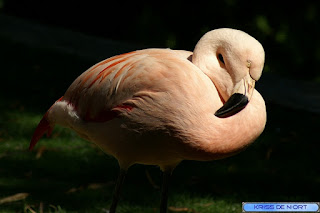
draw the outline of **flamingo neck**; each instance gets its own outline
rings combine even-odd
[[[240,112],[228,118],[218,118],[211,113],[206,121],[201,123],[190,131],[191,137],[194,141],[188,141],[189,144],[192,144],[192,151],[197,150],[196,152],[188,154],[190,160],[198,160],[203,161],[221,159],[234,155],[243,150],[248,146],[263,132],[266,122],[266,110],[264,101],[260,94],[256,91],[255,91],[251,100],[247,106]]]
[[[218,39],[214,40],[208,38],[204,38],[199,41],[194,50],[192,58],[192,63],[198,67],[204,74],[206,74],[216,87],[221,98],[225,101],[230,97],[234,83],[230,75],[225,69],[221,63],[218,59],[218,55],[221,51],[221,47],[223,46],[227,49],[229,49],[229,44],[223,41]]]

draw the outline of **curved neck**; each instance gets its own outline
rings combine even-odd
[[[266,123],[266,110],[264,101],[260,94],[256,91],[255,91],[251,100],[245,109],[231,117],[225,118],[219,118],[211,114],[209,119],[204,123],[202,123],[196,127],[190,132],[195,140],[187,143],[192,144],[192,150],[198,150],[194,153],[188,153],[190,159],[191,160],[212,160],[221,159],[235,154],[241,151],[253,142],[263,131]]]
[[[210,58],[215,57],[215,52],[217,51],[218,47],[218,45],[214,45],[218,42],[214,42],[210,40],[212,39],[207,39],[206,37],[202,37],[196,45],[194,51],[193,50],[192,62],[198,67],[205,73],[207,74],[209,70],[213,70],[210,68],[217,67],[218,67],[219,64],[218,61],[212,60],[210,60]]]
[[[219,62],[217,53],[224,53],[224,57],[228,57],[226,51],[230,48],[228,43],[222,39],[218,36],[219,37],[213,38],[202,37],[195,47],[192,58],[192,63],[196,65],[202,72],[206,74],[215,85],[221,97],[226,101],[230,96],[233,87],[229,85],[235,85],[231,77],[230,73],[228,73],[226,69],[222,66],[221,62]],[[224,46],[224,50],[221,49],[221,46]],[[228,62],[225,60],[226,64]]]

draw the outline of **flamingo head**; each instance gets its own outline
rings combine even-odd
[[[224,104],[221,108],[216,111],[215,115],[218,117],[228,117],[233,115],[242,110],[249,102],[252,96],[254,90],[255,82],[258,81],[262,73],[265,57],[264,50],[262,46],[256,39],[244,32],[239,30],[224,28],[210,31],[203,36],[196,45],[192,59],[193,63],[197,66],[209,77],[216,87]]]

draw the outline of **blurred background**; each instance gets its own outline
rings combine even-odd
[[[198,2],[174,1],[157,1],[145,3],[144,1],[129,1],[125,2],[117,1],[64,1],[60,0],[50,1],[35,0],[31,1],[13,0],[1,0],[1,11],[7,14],[35,21],[46,25],[57,26],[71,30],[110,39],[153,47],[165,47],[192,50],[199,39],[205,32],[216,28],[229,27],[243,30],[257,38],[265,47],[267,59],[266,70],[280,73],[295,78],[319,81],[320,72],[314,68],[319,66],[320,57],[319,30],[319,3],[315,1],[291,2],[290,4],[280,1],[274,1],[266,3],[258,3],[254,1],[241,1],[233,0]]]
[[[261,42],[265,49],[266,59],[264,74],[256,86],[267,101],[268,121],[265,131],[257,141],[243,153],[227,159],[214,162],[184,162],[175,170],[169,201],[170,212],[241,212],[241,201],[319,201],[320,181],[319,153],[320,101],[320,35],[319,18],[320,2],[306,0],[302,2],[268,1],[264,2],[231,0],[197,2],[177,1],[127,1],[80,1],[0,0],[0,179],[0,212],[105,212],[111,201],[111,196],[118,170],[116,161],[68,130],[57,127],[51,138],[44,138],[33,152],[27,152],[28,144],[34,130],[41,117],[56,99],[62,96],[74,79],[93,64],[113,55],[136,49],[151,47],[192,50],[202,35],[212,29],[227,27],[245,31]],[[159,188],[161,175],[158,168],[145,166],[134,166],[129,173],[118,212],[157,212],[160,193]]]

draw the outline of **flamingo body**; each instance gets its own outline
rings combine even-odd
[[[219,63],[207,63],[207,57],[208,53],[204,50],[206,42],[212,42],[202,38],[204,44],[198,44],[194,53],[180,50],[162,49],[148,49],[131,52],[109,58],[94,65],[76,79],[61,98],[52,105],[39,124],[31,141],[30,148],[31,150],[44,133],[50,133],[54,125],[58,124],[72,129],[85,139],[98,145],[102,150],[118,159],[121,168],[125,170],[135,163],[153,165],[159,165],[163,171],[170,170],[183,160],[214,160],[227,157],[237,153],[242,150],[255,140],[263,131],[266,121],[266,113],[264,101],[260,94],[245,82],[251,82],[253,78],[259,78],[264,64],[259,60],[256,64],[247,58],[244,66],[232,66],[233,56],[227,49],[221,53],[213,54],[214,59]],[[242,78],[245,86],[245,95],[250,94],[250,100],[246,106],[234,115],[223,118],[215,116],[215,112],[225,104],[233,91],[241,92]],[[238,33],[246,39],[256,45],[259,53],[250,54],[255,57],[263,52],[261,45],[249,35],[227,29],[228,34]],[[239,77],[236,70],[241,68],[249,70]],[[215,36],[220,37],[217,29]],[[223,69],[228,71],[223,74]],[[225,60],[220,59],[223,55]]]

